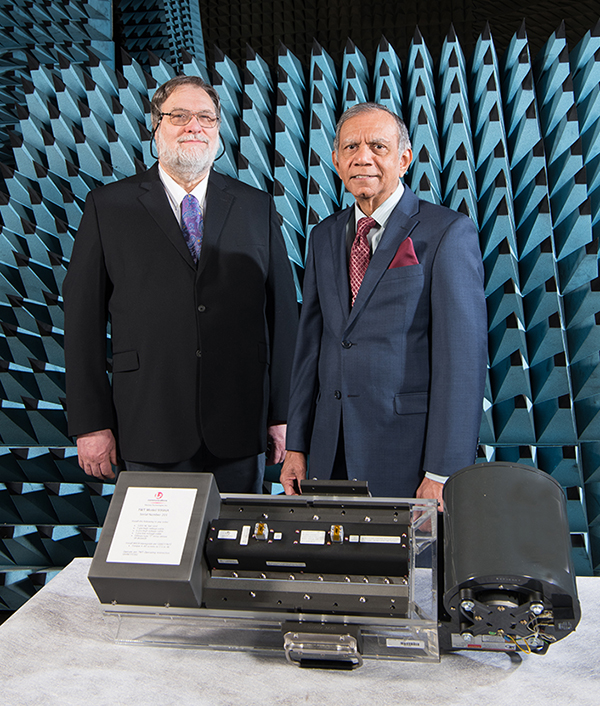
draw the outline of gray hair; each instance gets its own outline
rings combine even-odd
[[[372,102],[366,102],[357,104],[347,109],[340,118],[336,126],[333,148],[336,154],[339,152],[340,138],[341,128],[346,121],[354,117],[363,113],[379,111],[383,112],[391,116],[394,120],[398,129],[399,147],[399,154],[401,155],[408,149],[412,148],[408,131],[404,122],[393,112],[384,106],[380,104]]]
[[[160,121],[162,105],[175,90],[183,86],[190,85],[205,91],[211,99],[214,105],[219,124],[221,120],[221,113],[220,98],[217,91],[200,77],[191,75],[191,76],[182,75],[169,80],[160,86],[155,92],[151,101],[151,119],[153,128],[156,128]]]

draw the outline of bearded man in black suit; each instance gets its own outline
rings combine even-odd
[[[198,77],[180,76],[159,87],[152,99],[152,118],[159,162],[142,174],[98,188],[89,193],[64,286],[65,318],[65,345],[69,431],[77,440],[79,463],[86,473],[99,479],[114,478],[113,468],[122,458],[128,470],[172,470],[213,472],[221,492],[261,492],[265,450],[270,446],[270,463],[283,460],[290,371],[296,332],[297,308],[293,276],[271,196],[211,169],[219,146],[220,103],[218,93]],[[107,323],[110,327],[112,350],[112,380],[107,373]]]

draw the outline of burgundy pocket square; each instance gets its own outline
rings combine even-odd
[[[419,264],[414,248],[412,239],[408,236],[400,245],[389,267],[389,269]]]

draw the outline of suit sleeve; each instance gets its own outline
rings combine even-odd
[[[441,240],[433,262],[431,288],[431,388],[423,470],[445,476],[474,463],[481,418],[487,360],[487,317],[484,293],[483,268],[476,229],[470,219],[461,216],[451,223]]]
[[[76,236],[72,255],[63,287],[65,319],[65,349],[68,421],[71,436],[108,428],[116,430],[116,423],[110,384],[106,373],[108,300],[110,293],[110,284],[105,265],[94,197],[91,192],[87,198],[82,220]]]
[[[269,329],[270,353],[269,383],[270,387],[268,417],[269,422],[284,422],[287,418],[290,378],[298,325],[298,306],[291,268],[274,203],[270,201],[270,256],[267,283],[267,321]]]
[[[309,453],[315,409],[315,404],[318,391],[318,375],[319,353],[323,327],[323,318],[316,283],[316,277],[314,249],[315,231],[313,230],[309,243],[303,286],[303,300],[296,348],[292,373],[286,446],[288,450]]]

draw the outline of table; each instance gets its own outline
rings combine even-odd
[[[91,559],[76,559],[0,627],[0,703],[4,706],[253,706],[395,706],[419,703],[444,706],[520,706],[528,703],[534,706],[598,706],[600,699],[600,578],[578,578],[583,617],[577,631],[549,648],[546,655],[509,656],[505,654],[460,652],[442,656],[440,664],[368,660],[358,670],[347,672],[299,668],[289,664],[283,656],[267,657],[249,653],[114,644],[114,618],[106,617],[86,577]]]

